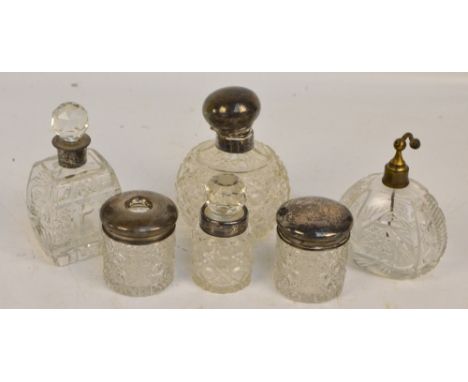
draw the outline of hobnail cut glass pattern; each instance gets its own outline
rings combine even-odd
[[[346,272],[347,252],[348,243],[342,246],[334,249],[318,251],[306,250],[294,247],[286,243],[278,235],[277,240],[276,257],[274,271],[274,280],[277,290],[291,300],[300,302],[315,303],[325,302],[338,296],[342,291]]]
[[[408,187],[401,189],[393,189],[382,184],[382,174],[372,174],[353,185],[344,195],[341,201],[350,209],[354,216],[354,225],[352,231],[350,249],[352,258],[357,265],[377,275],[398,279],[414,278],[430,271],[437,265],[446,248],[447,236],[445,218],[437,202],[424,186],[411,179]]]
[[[175,259],[175,235],[174,233],[162,241],[143,245],[133,245],[116,241],[112,239],[103,233],[104,239],[103,264],[103,273],[106,284],[113,290],[121,294],[138,297],[152,295],[161,291],[171,284],[174,277]]]
[[[213,175],[224,173],[231,173],[237,175],[244,183],[246,187],[247,200],[246,204],[249,210],[249,224],[254,238],[260,238],[267,234],[275,225],[276,212],[280,205],[288,199],[290,191],[288,176],[284,166],[278,157],[270,147],[257,141],[255,143],[255,148],[245,153],[237,154],[229,153],[219,150],[213,141],[205,141],[191,150],[183,162],[178,172],[176,184],[178,206],[184,221],[192,227],[198,224],[200,208],[205,201],[205,185]]]
[[[202,288],[211,292],[218,293],[231,293],[242,289],[249,285],[251,279],[252,263],[252,247],[249,235],[248,230],[240,235],[228,238],[223,238],[212,236],[206,233],[199,227],[193,232],[192,263],[192,277],[195,283]]]
[[[51,258],[54,264],[61,266],[98,255],[102,241],[99,211],[103,202],[120,191],[120,186],[114,171],[100,154],[92,149],[88,149],[86,165],[73,169],[60,167],[56,156],[51,157],[33,164],[27,187],[27,206],[33,229],[46,255]]]

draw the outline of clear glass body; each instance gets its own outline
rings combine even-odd
[[[207,183],[205,186],[207,207],[205,210],[206,215],[211,219],[223,222],[230,222],[242,218],[244,214],[244,207],[246,203],[245,186],[244,184],[237,175],[225,173],[213,176]]]
[[[431,270],[437,265],[446,248],[447,236],[445,218],[434,197],[418,182],[411,180],[409,185],[402,189],[393,189],[382,184],[382,174],[372,174],[353,185],[344,195],[341,200],[350,210],[354,216],[354,223],[350,243],[351,256],[357,265],[373,273],[383,276],[397,279],[414,278]]]
[[[115,241],[103,233],[104,240],[103,263],[103,273],[106,284],[113,290],[121,294],[138,297],[139,296],[149,296],[161,291],[170,285],[174,277],[175,259],[175,232],[162,241],[149,244],[139,245],[133,245]]]
[[[345,277],[348,252],[348,243],[342,246],[334,249],[318,251],[306,250],[294,247],[287,243],[277,236],[277,243],[275,264],[274,271],[274,280],[277,290],[288,298],[294,301],[310,303],[318,303],[327,301],[338,296],[342,292]]]
[[[247,204],[250,214],[249,219],[252,235],[256,238],[262,237],[274,227],[276,212],[279,206],[289,198],[290,189],[286,169],[278,157],[270,147],[256,140],[254,149],[245,153],[235,154],[222,151],[217,148],[214,141],[205,141],[191,150],[181,165],[177,177],[176,185],[178,206],[183,220],[192,227],[198,224],[200,208],[205,201],[205,185],[212,176],[221,173],[231,173],[237,175],[242,180],[246,187]]]
[[[78,168],[64,168],[59,165],[56,155],[33,164],[27,187],[27,206],[33,229],[46,255],[57,265],[62,266],[94,256],[99,254],[102,241],[99,213],[101,205],[110,197],[120,192],[120,186],[114,171],[103,157],[93,149],[88,149],[87,160],[86,164]]]
[[[211,292],[218,293],[231,293],[242,289],[249,285],[251,279],[252,265],[252,244],[250,239],[248,230],[237,236],[227,238],[223,238],[212,236],[206,233],[199,227],[193,231],[192,244],[192,277],[195,283],[202,288]]]

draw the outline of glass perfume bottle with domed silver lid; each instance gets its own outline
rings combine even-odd
[[[32,226],[42,248],[55,265],[63,266],[98,255],[102,243],[101,226],[99,216],[100,207],[108,198],[120,192],[119,182],[113,170],[106,160],[96,150],[88,149],[91,139],[86,133],[88,126],[88,114],[80,104],[70,102],[59,105],[53,112],[51,123],[55,135],[52,142],[58,154],[37,162],[32,166],[27,187],[27,207]]]
[[[350,209],[354,216],[354,227],[350,242],[350,254],[357,265],[375,274],[396,279],[415,278],[432,270],[438,263],[446,248],[447,240],[445,217],[436,200],[423,185],[409,177],[409,168],[402,155],[408,140],[411,148],[416,149],[420,148],[420,141],[409,132],[394,141],[395,155],[385,167],[384,174],[373,174],[359,181],[346,191],[341,201]]]
[[[246,186],[247,206],[249,210],[249,223],[254,237],[259,238],[263,236],[274,227],[276,210],[284,202],[289,198],[290,189],[287,171],[279,158],[270,147],[254,139],[252,125],[260,113],[260,102],[256,94],[247,88],[239,87],[227,87],[218,90],[209,95],[203,104],[203,115],[211,127],[216,133],[216,139],[203,142],[190,151],[179,168],[176,184],[177,200],[181,215],[186,223],[193,227],[198,224],[200,206],[205,202],[205,186],[211,177],[218,174],[229,173],[237,175]]]

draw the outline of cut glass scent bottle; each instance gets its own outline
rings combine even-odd
[[[200,221],[193,232],[192,265],[192,277],[195,283],[204,289],[216,293],[231,293],[243,289],[250,283],[252,267],[252,244],[248,228],[248,211],[245,205],[245,186],[237,176],[232,174],[221,174],[212,177],[206,186],[206,202],[202,207],[200,213]]]
[[[438,263],[446,248],[447,238],[445,218],[435,199],[424,186],[408,177],[409,169],[402,156],[402,152],[406,147],[407,138],[412,149],[420,148],[420,142],[409,132],[394,142],[395,156],[385,167],[384,175],[373,174],[357,182],[342,196],[342,201],[353,213],[355,222],[350,242],[351,255],[355,263],[365,269],[378,275],[398,279],[415,278],[433,269]]]
[[[120,186],[114,171],[107,162],[97,151],[87,148],[91,141],[90,137],[85,133],[88,127],[88,114],[82,106],[72,102],[62,104],[53,111],[51,123],[55,136],[52,141],[53,146],[57,148],[58,154],[35,163],[31,170],[27,187],[27,207],[33,229],[46,255],[57,265],[62,266],[100,254],[102,239],[99,212],[101,205],[111,196],[120,192]]]
[[[176,184],[177,200],[181,215],[186,223],[193,227],[198,223],[200,206],[205,202],[205,185],[211,177],[218,174],[227,173],[235,174],[242,180],[246,187],[247,205],[250,214],[249,223],[254,237],[259,238],[265,235],[275,224],[275,216],[277,208],[288,199],[290,190],[287,172],[279,158],[269,146],[254,140],[252,126],[260,111],[260,102],[255,93],[248,89],[240,87],[228,87],[217,90],[207,97],[203,106],[203,115],[217,135],[215,140],[205,141],[191,150],[179,168]]]

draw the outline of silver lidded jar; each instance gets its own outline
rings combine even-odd
[[[104,278],[107,285],[116,292],[130,296],[148,296],[156,293],[166,288],[173,281],[175,264],[175,230],[178,214],[177,209],[172,200],[163,195],[148,191],[129,191],[113,196],[104,203],[101,209],[100,214],[104,239],[103,257],[104,265]]]
[[[274,279],[276,287],[283,295],[292,300],[301,302],[316,303],[324,302],[336,297],[341,293],[344,283],[348,253],[347,246],[353,221],[350,211],[343,205],[330,199],[319,197],[302,197],[287,201],[279,209],[277,213],[277,247],[274,274]]]
[[[245,185],[235,174],[220,174],[212,177],[206,185],[206,201],[203,205],[200,212],[200,222],[194,230],[192,238],[192,278],[197,285],[206,290],[216,293],[230,293],[238,291],[246,287],[250,283],[252,267],[252,243],[248,227],[248,210],[245,205]]]

